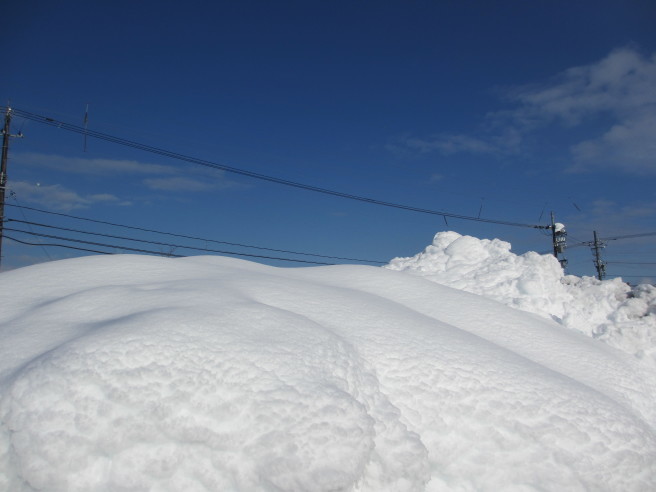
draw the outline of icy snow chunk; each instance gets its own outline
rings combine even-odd
[[[652,286],[640,286],[634,291],[619,279],[599,281],[590,277],[565,276],[557,260],[551,255],[540,255],[534,252],[517,255],[511,252],[511,244],[498,240],[479,239],[449,231],[437,233],[432,244],[413,257],[392,259],[386,268],[423,276],[434,282],[490,298],[510,306],[554,320],[567,327],[596,338],[633,355],[656,368],[656,289]]]

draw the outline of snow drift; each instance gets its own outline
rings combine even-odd
[[[497,239],[490,240],[464,236],[452,231],[436,233],[432,244],[414,257],[393,259],[385,268],[423,276],[432,281],[493,299],[512,307],[553,319],[562,325],[599,339],[613,346],[632,354],[656,369],[656,287],[649,285],[642,285],[632,288],[620,279],[600,281],[591,277],[566,276],[557,260],[551,255],[540,255],[534,252],[517,255],[511,252],[511,244]]]
[[[29,267],[0,274],[0,490],[95,491],[295,491],[648,490],[656,488],[656,382],[653,373],[633,357],[549,320],[419,277],[379,268],[350,266],[280,269],[228,258],[206,257],[171,259],[134,256],[80,258]]]

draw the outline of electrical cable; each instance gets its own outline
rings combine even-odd
[[[567,249],[569,250],[574,248],[583,247],[588,247],[594,244],[592,243],[594,242],[590,241],[588,242],[584,242],[571,244],[567,244]]]
[[[50,239],[54,239],[96,246],[107,247],[127,251],[152,254],[163,256],[182,257],[182,255],[171,254],[135,248],[124,246],[120,246],[77,239],[63,237],[59,236],[33,232],[17,229],[5,227],[4,230],[9,231],[32,235],[32,236],[49,238]]]
[[[618,261],[606,260],[607,265],[608,264],[617,264],[638,265],[656,265],[656,262],[636,262]]]
[[[42,244],[48,247],[59,247],[76,250],[96,253],[110,255],[115,253],[106,252],[102,251],[83,248],[68,245],[49,243],[50,244],[42,243],[32,243],[16,239],[16,238],[9,236],[5,234],[4,237],[11,240],[21,244],[33,246],[38,246]],[[154,252],[152,254],[160,254]]]
[[[608,277],[619,278],[619,277],[624,278],[652,278],[655,276],[653,275],[625,275],[617,274],[613,274],[611,275],[607,275]]]
[[[605,241],[624,239],[635,238],[651,236],[656,236],[656,232],[650,232],[646,233],[643,233],[628,235],[612,237],[600,238],[600,240]]]
[[[575,237],[568,233],[568,239],[571,239],[577,242],[578,243],[583,243],[585,242],[580,239]]]
[[[649,255],[653,256],[654,255],[654,251],[643,251],[637,250],[639,251],[617,251],[613,248],[612,254],[613,256],[618,255],[626,256],[628,255],[632,256],[641,255]]]
[[[125,240],[182,249],[190,249],[190,250],[225,254],[282,260],[285,261],[298,261],[290,259],[277,257],[272,257],[229,251],[219,250],[182,245],[127,237],[87,231],[77,229],[69,228],[13,219],[7,219],[7,222],[14,222],[54,229],[78,233],[98,236],[115,239]],[[334,265],[330,263],[317,262],[298,260],[302,262],[323,265]]]
[[[127,251],[131,251],[152,254],[158,254],[164,256],[181,257],[184,255],[157,253],[152,251],[124,246],[111,245],[78,239],[68,238],[59,236],[33,232],[8,227],[4,227],[4,230],[16,232],[33,235],[34,236],[67,241],[105,247],[110,247]],[[319,265],[335,265],[331,263],[327,263],[305,260],[276,257],[249,254],[245,253],[227,252],[221,252],[224,254],[228,254],[238,256],[254,257],[258,258],[279,260],[299,263]]]
[[[610,237],[598,238],[598,242],[607,241],[625,239],[645,237],[656,236],[656,232],[648,232],[646,233],[642,233],[629,235]],[[568,246],[569,249],[576,247],[585,246],[589,246],[594,245],[594,241],[582,241],[582,242],[569,245]]]
[[[60,212],[54,212],[32,207],[23,206],[24,209],[30,210],[42,213],[95,223],[145,232],[171,236],[181,238],[234,246],[292,254],[317,257],[331,259],[353,261],[367,263],[382,264],[386,264],[388,261],[373,260],[369,260],[354,258],[331,256],[311,253],[306,253],[289,250],[277,249],[251,245],[216,240],[156,230],[104,221],[77,216]],[[16,206],[11,204],[5,204],[8,206]]]
[[[183,161],[248,177],[305,190],[398,209],[452,218],[510,226],[540,229],[546,229],[551,226],[536,225],[507,221],[481,218],[422,208],[356,195],[266,175],[193,157],[183,154],[129,140],[99,132],[44,116],[18,109],[12,108],[12,112],[26,119],[109,142],[164,156]]]
[[[16,203],[16,205],[19,209],[21,214],[25,220],[26,221],[27,221],[27,217],[24,211],[22,206],[19,203],[17,197],[16,199],[16,194],[13,190],[11,191],[10,192],[10,196]],[[42,250],[50,261],[52,261],[52,258],[48,252],[45,247],[41,247]],[[31,227],[27,226],[32,230]]]

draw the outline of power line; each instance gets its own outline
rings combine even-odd
[[[588,242],[582,242],[569,245],[566,247],[569,249],[577,248],[578,247],[589,246],[593,243],[590,241],[586,241]]]
[[[144,232],[166,235],[181,238],[234,246],[292,254],[317,257],[329,259],[353,261],[367,263],[384,264],[388,262],[384,261],[332,256],[318,254],[271,248],[217,240],[174,233],[121,224],[62,213],[49,211],[32,207],[23,206],[22,208],[41,213],[69,218],[106,225]],[[196,248],[199,250],[208,250],[201,248]],[[7,204],[7,206],[16,206],[11,204]],[[268,258],[265,255],[261,258]],[[249,255],[253,257],[258,255]]]
[[[10,197],[16,202],[16,206],[18,207],[21,214],[25,220],[26,221],[27,221],[27,217],[24,211],[22,206],[19,203],[16,197],[16,193],[12,190],[10,190]],[[45,247],[43,245],[41,248],[44,253],[48,258],[52,262],[52,258]],[[28,224],[28,229],[32,230],[30,226]]]
[[[272,176],[262,174],[209,161],[110,135],[85,128],[26,111],[12,108],[15,114],[29,120],[117,144],[191,163],[248,177],[305,190],[393,208],[445,217],[510,226],[540,229],[546,229],[550,226],[544,226],[469,216],[399,204],[324,188]]]
[[[283,260],[284,261],[295,261],[314,264],[325,265],[332,265],[332,263],[317,262],[276,257],[249,254],[230,251],[201,248],[191,246],[161,242],[149,240],[127,237],[87,231],[76,229],[50,225],[15,219],[8,219],[7,222],[14,222],[48,228],[84,234],[99,236],[108,238],[138,242],[181,249],[187,249],[199,251],[244,256],[260,258]]]
[[[628,235],[612,237],[602,238],[600,239],[605,241],[614,240],[624,239],[635,238],[651,236],[656,236],[656,232],[646,232],[648,233],[643,233]]]
[[[215,250],[206,248],[199,248],[191,246],[182,245],[142,239],[128,237],[88,231],[77,229],[63,227],[16,219],[7,219],[6,222],[15,222],[28,225],[31,232],[34,232],[30,226],[34,225],[35,226],[60,230],[70,232],[92,235],[109,238],[123,240],[138,242],[156,245],[176,248],[189,249],[198,251],[211,252],[226,254],[233,254],[238,255],[239,253],[228,251]]]
[[[6,227],[5,230],[26,234],[38,237],[42,237],[59,240],[68,241],[75,243],[86,244],[96,246],[106,247],[116,249],[135,252],[153,254],[163,256],[182,257],[182,255],[171,254],[135,248],[124,246],[120,246],[101,243],[57,236],[11,228]]]
[[[656,232],[648,232],[646,233],[642,233],[627,235],[611,237],[598,238],[598,240],[603,241],[607,241],[624,239],[637,238],[643,237],[656,236]],[[577,247],[586,246],[590,246],[594,241],[582,241],[568,246],[569,249]],[[634,254],[632,253],[625,253],[628,254]]]
[[[645,255],[649,255],[653,256],[654,255],[654,251],[643,251],[639,250],[631,251],[619,251],[613,250],[612,254],[615,256],[616,255],[626,256],[628,255],[632,256]]]
[[[135,248],[125,246],[109,245],[101,243],[46,234],[5,227],[5,230],[27,234],[34,236],[67,241],[98,246],[109,247],[124,250],[152,254],[157,254],[164,256],[182,257],[183,255],[161,253]],[[222,252],[220,253],[238,256],[255,257],[265,259],[271,259],[285,261],[308,264],[321,265],[335,265],[331,263],[319,262],[307,260],[294,259],[250,254],[245,253],[227,252]],[[118,238],[117,236],[106,236],[111,237]],[[97,234],[103,236],[107,235]],[[150,241],[142,241],[146,242]],[[170,246],[174,245],[166,245]]]
[[[607,263],[612,264],[619,264],[638,265],[656,265],[656,262],[636,262],[618,261],[607,261]]]
[[[49,243],[51,244],[41,243],[32,243],[20,240],[10,236],[5,235],[5,237],[11,240],[21,244],[33,246],[37,246],[41,245],[49,247],[59,247],[76,250],[96,253],[110,255],[115,253],[112,253],[84,248],[77,247],[69,245],[59,244]],[[153,254],[161,254],[159,253],[153,252]]]
[[[580,239],[575,237],[568,233],[568,237],[572,239],[577,242],[573,245],[571,246],[567,246],[570,248],[576,245],[578,244],[576,243],[580,243],[580,245],[582,245],[586,243]]]
[[[617,274],[619,275],[609,275],[610,277],[617,278],[652,278],[656,276],[654,275],[647,274],[645,275],[621,275]]]

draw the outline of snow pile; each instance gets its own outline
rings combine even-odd
[[[452,232],[440,232],[424,251],[412,257],[393,259],[385,268],[421,275],[435,282],[493,299],[512,307],[553,319],[565,326],[602,340],[635,356],[656,367],[656,288],[650,285],[642,285],[633,289],[619,279],[600,281],[591,277],[565,276],[557,260],[552,255],[540,255],[534,252],[516,255],[510,251],[511,244],[498,240],[479,239]]]
[[[0,284],[0,490],[23,491],[296,491],[607,490],[642,491],[656,488],[656,375],[629,356],[549,321],[421,278],[374,267],[344,266],[282,270],[228,258],[206,257],[173,259],[131,256],[85,258],[48,263],[1,274]]]

